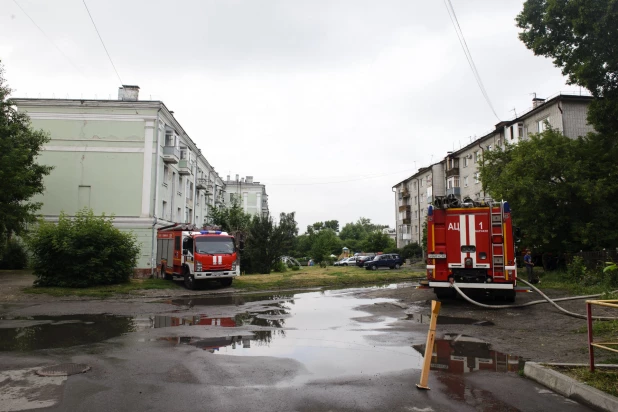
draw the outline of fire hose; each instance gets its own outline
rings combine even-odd
[[[566,315],[582,319],[587,319],[587,316],[566,310],[554,302],[571,300],[595,298],[599,297],[603,294],[598,294],[552,299],[540,290],[530,283],[522,279],[517,279],[520,281],[531,287],[535,291],[541,295],[544,299],[521,304],[509,305],[489,305],[478,302],[472,299],[468,296],[457,286],[456,281],[451,284],[460,296],[461,296],[470,303],[471,303],[477,306],[489,309],[503,309],[524,307],[544,303],[549,303]],[[618,318],[613,317],[593,316],[593,320],[614,320]],[[616,293],[616,291],[611,292],[612,293]]]

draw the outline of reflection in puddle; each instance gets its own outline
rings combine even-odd
[[[98,315],[36,316],[24,318],[15,318],[3,319],[0,323],[0,351],[28,351],[52,348],[62,348],[99,342],[136,330],[136,324],[133,318],[124,316]]]
[[[172,305],[195,307],[193,306],[224,306],[231,305],[240,306],[250,302],[271,301],[288,301],[293,298],[293,294],[258,294],[254,295],[242,295],[226,296],[204,297],[197,297],[174,299],[165,301],[163,302],[174,304]]]
[[[446,316],[438,316],[437,324],[462,324],[466,325],[487,326],[492,326],[495,324],[493,322],[484,320],[479,320],[471,318],[458,317]],[[415,321],[418,323],[429,324],[431,319],[431,315],[418,313],[415,313],[407,315],[406,319]]]
[[[520,357],[514,356],[491,350],[491,344],[470,336],[451,334],[446,334],[443,339],[437,339],[434,344],[431,366],[431,370],[440,370],[451,373],[462,374],[478,371],[507,372],[518,372]],[[414,347],[419,353],[424,354],[425,350],[425,345],[415,345]]]

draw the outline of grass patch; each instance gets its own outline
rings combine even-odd
[[[573,295],[606,294],[601,298],[606,299],[612,299],[611,294],[607,293],[611,290],[605,285],[595,285],[587,286],[580,283],[569,280],[565,272],[559,271],[544,272],[540,267],[539,269],[534,271],[540,275],[541,284],[534,285],[541,290],[548,289],[554,289],[566,291]],[[519,272],[519,276],[527,280],[524,268],[523,272],[520,268]]]
[[[593,335],[601,337],[613,337],[618,339],[618,320],[609,320],[605,321],[601,320],[594,320],[592,326],[593,324]],[[576,330],[579,333],[587,333],[587,326],[583,326]]]
[[[591,373],[587,367],[570,368],[556,367],[551,367],[559,372],[602,391],[614,396],[618,396],[618,371],[614,370],[597,368],[594,373]]]
[[[251,290],[290,289],[314,287],[330,287],[351,286],[389,282],[395,282],[415,279],[424,276],[424,271],[412,270],[408,269],[368,271],[362,268],[354,267],[330,267],[322,268],[314,266],[312,267],[302,267],[298,271],[282,273],[272,273],[268,275],[245,275],[234,280],[233,286],[238,289]]]
[[[130,282],[121,284],[83,288],[44,287],[30,287],[23,289],[24,293],[35,294],[46,294],[57,297],[70,296],[97,297],[102,298],[107,298],[117,294],[131,294],[137,291],[153,289],[176,289],[180,287],[173,282],[161,279],[131,279]]]

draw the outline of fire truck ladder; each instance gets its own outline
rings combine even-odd
[[[504,259],[504,236],[503,229],[504,213],[503,202],[498,203],[499,211],[494,213],[494,203],[489,203],[489,209],[491,225],[490,235],[491,249],[492,277],[497,278],[504,278],[505,274]],[[502,240],[498,243],[494,243],[494,238]],[[496,277],[496,272],[501,273]]]

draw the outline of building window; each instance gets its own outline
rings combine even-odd
[[[465,176],[464,179],[464,187],[468,187],[468,176]]]
[[[421,178],[420,183],[420,187],[423,187],[424,186],[424,182]]]
[[[468,164],[469,160],[467,156],[464,156],[463,161],[463,166],[464,168],[468,166]]]
[[[417,204],[417,196],[414,196],[414,204]]]
[[[480,156],[480,154],[478,150],[474,152],[474,163],[478,163]]]
[[[166,130],[165,137],[165,146],[170,147],[175,147],[176,145],[176,141],[175,136],[172,130]]]
[[[182,222],[182,212],[180,207],[178,208],[177,209],[177,222]]]
[[[418,233],[418,227],[416,224],[414,227],[414,233]]]
[[[548,129],[548,127],[549,117],[548,117],[538,121],[538,132],[540,133]]]
[[[478,184],[480,181],[480,171],[479,173],[478,171],[474,173],[474,179],[476,184]]]
[[[167,220],[168,211],[167,210],[167,203],[166,201],[162,201],[162,205],[161,218]]]
[[[169,167],[166,165],[164,165],[163,178],[163,185],[167,187],[168,186],[169,176]]]
[[[499,137],[496,141],[496,148],[500,147],[501,145],[501,140]]]
[[[459,176],[452,176],[447,179],[447,189],[450,189],[460,187],[459,184]]]
[[[491,150],[492,148],[491,144],[490,146],[489,144],[487,147],[487,150]]]
[[[523,123],[519,123],[518,126],[518,136],[521,140],[524,136],[524,127]]]

